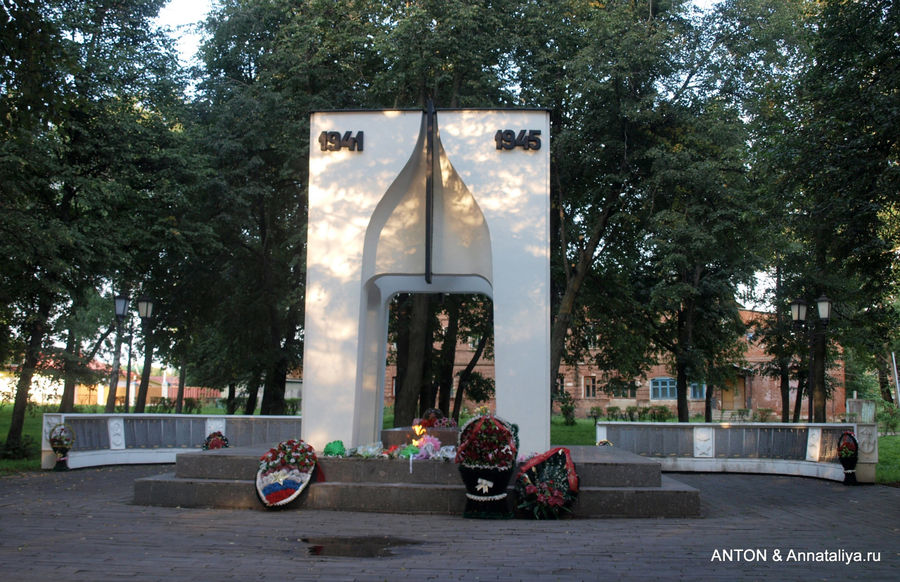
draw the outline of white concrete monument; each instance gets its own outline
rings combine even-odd
[[[320,450],[329,442],[340,439],[349,447],[380,441],[383,402],[389,301],[397,292],[482,293],[493,299],[497,414],[519,425],[522,452],[544,452],[550,445],[549,300],[549,116],[545,110],[434,110],[418,111],[321,112],[312,114],[310,162],[302,438]]]

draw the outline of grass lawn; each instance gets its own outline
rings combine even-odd
[[[876,470],[876,482],[884,484],[889,484],[900,487],[900,435],[880,436],[878,445],[879,455],[879,463]]]
[[[40,469],[40,455],[42,420],[43,410],[35,410],[26,413],[23,432],[23,439],[31,438],[33,442],[32,453],[27,459],[0,459],[0,476],[8,474],[26,471],[35,471]],[[5,442],[10,428],[13,405],[5,404],[0,407],[0,442]]]
[[[551,417],[551,443],[556,446],[567,445],[592,445],[596,444],[596,429],[593,419],[589,419],[575,418],[576,424],[571,426],[565,425],[563,417],[555,415]]]

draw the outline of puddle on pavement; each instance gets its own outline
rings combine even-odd
[[[308,546],[308,554],[315,556],[350,557],[372,558],[377,557],[392,557],[402,553],[402,547],[421,543],[415,540],[385,536],[335,537],[312,537],[299,539]]]

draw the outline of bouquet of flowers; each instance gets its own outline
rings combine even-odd
[[[57,424],[51,428],[48,434],[48,440],[52,449],[70,449],[73,445],[75,441],[75,433],[71,426],[64,424]]]
[[[519,501],[518,508],[530,513],[537,519],[558,519],[563,512],[571,512],[571,506],[578,492],[578,480],[569,450],[561,446],[531,459],[520,469],[515,483]]]
[[[460,433],[456,457],[457,463],[472,467],[497,467],[510,468],[516,464],[517,440],[514,429],[504,421],[492,415],[486,415],[479,417],[475,417],[464,426]]]
[[[266,452],[260,459],[256,482],[257,490],[266,506],[284,505],[296,498],[310,482],[312,473],[317,463],[317,458],[312,446],[299,439],[291,439],[280,443],[275,447]]]
[[[494,519],[505,519],[513,516],[507,502],[507,490],[516,462],[518,443],[516,426],[489,414],[484,416],[475,417],[465,424],[460,433],[455,459],[458,464],[461,477],[466,488],[466,505],[463,517]]]
[[[212,450],[229,447],[229,441],[221,431],[215,431],[207,436],[205,441],[201,446],[202,450]]]
[[[838,455],[842,458],[847,458],[855,456],[858,454],[858,449],[856,439],[852,431],[844,431],[844,432],[839,440],[838,449]]]

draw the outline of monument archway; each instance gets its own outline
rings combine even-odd
[[[482,293],[494,301],[496,413],[519,425],[522,451],[539,451],[549,447],[550,388],[549,367],[549,158],[548,154],[549,122],[546,111],[488,110],[317,112],[311,118],[309,217],[302,437],[318,448],[337,438],[352,447],[380,440],[385,368],[388,303],[396,293]]]

